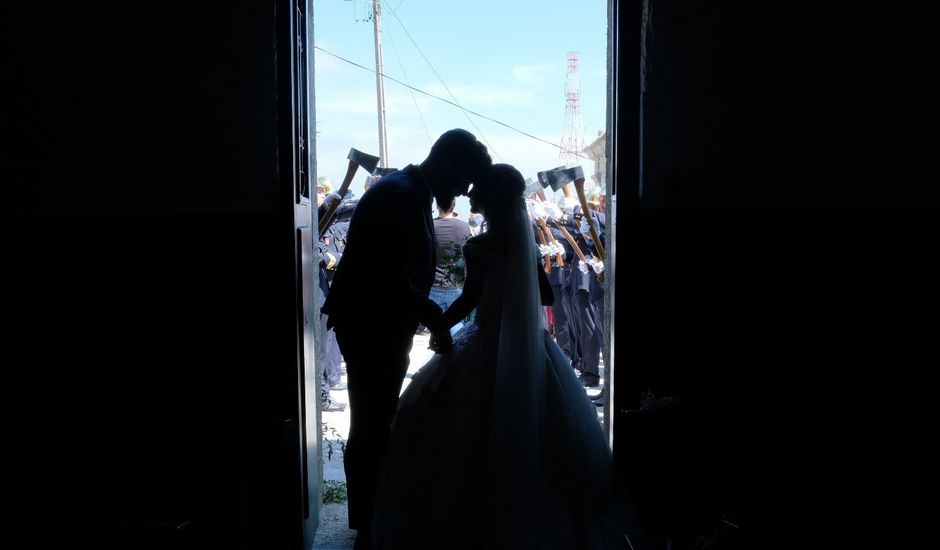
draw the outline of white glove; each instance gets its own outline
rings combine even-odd
[[[342,196],[335,192],[332,192],[324,197],[324,203],[328,205],[328,206],[334,202],[338,202],[342,200]]]
[[[587,236],[591,235],[590,231],[590,227],[587,219],[583,217],[579,224],[579,231],[582,235]]]
[[[578,268],[583,274],[587,274],[589,273],[589,269],[588,265],[585,261],[579,260]]]
[[[535,204],[533,200],[531,199],[525,199],[525,202],[527,213],[530,218],[534,218],[536,217],[534,213]]]
[[[599,274],[604,271],[604,262],[596,258],[591,260],[590,259],[591,265],[595,273]]]
[[[563,260],[566,256],[564,247],[560,244],[556,244],[556,249],[558,254],[560,255]]]
[[[542,205],[538,203],[534,203],[531,210],[532,214],[538,218],[545,219],[548,215],[545,209]]]
[[[539,253],[543,256],[549,255],[553,253],[550,246],[544,245],[539,244],[538,247]]]
[[[567,196],[563,198],[562,203],[563,208],[574,209],[572,208],[579,203],[574,197],[567,197]]]
[[[544,203],[544,209],[546,210],[549,220],[556,221],[563,216],[561,209],[557,206],[551,203]]]

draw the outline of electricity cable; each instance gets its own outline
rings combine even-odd
[[[558,144],[536,136],[503,122],[469,109],[467,109],[452,101],[409,85],[389,75],[383,74],[382,76],[387,79],[405,87],[463,110],[467,113],[500,125],[532,139],[539,141],[558,149],[563,150],[562,146]],[[324,53],[349,64],[375,74],[375,70],[345,58],[322,48],[322,47],[314,45],[314,49],[318,50]],[[579,152],[577,156],[585,159],[592,160],[590,158]]]
[[[502,159],[486,138],[482,131],[470,117],[467,112],[454,95],[414,39],[411,34],[397,15],[396,10],[389,7],[390,11],[406,34],[411,42],[440,82],[455,104],[463,111],[466,118],[477,131],[482,139],[501,163]]]
[[[400,67],[406,83],[410,86],[410,83],[406,72],[400,57],[397,52],[397,48],[394,40],[390,32],[386,28],[386,33],[391,43],[393,52]],[[409,88],[409,91],[419,117],[423,125],[429,140],[430,145],[434,142],[417,101],[413,90]]]

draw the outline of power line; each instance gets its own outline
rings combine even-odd
[[[409,91],[414,103],[420,119],[426,131],[430,144],[433,144],[433,139],[428,128],[413,91],[409,89]],[[392,49],[404,76],[406,83],[409,80],[406,72],[399,55],[398,55],[396,46],[393,38],[390,32],[386,29],[387,36],[388,36],[392,45]]]
[[[405,87],[458,108],[465,112],[500,125],[530,138],[544,143],[561,150],[563,146],[533,135],[508,124],[466,108],[454,102],[447,99],[430,93],[402,82],[383,73],[383,77]],[[319,50],[342,61],[372,73],[374,74],[375,70],[350,60],[324,49],[321,47],[314,45],[314,49]],[[590,160],[590,158],[579,152],[578,156]]]
[[[454,95],[413,38],[411,34],[397,15],[396,11],[390,8],[391,12],[414,46],[450,96],[454,103],[461,109],[468,120],[478,132],[483,140],[501,163],[502,159],[485,137],[482,131],[469,116],[466,111]]]

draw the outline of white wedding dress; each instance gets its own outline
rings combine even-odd
[[[417,372],[401,397],[383,467],[372,531],[374,548],[411,550],[429,548],[585,549],[617,547],[617,534],[607,516],[613,482],[610,452],[595,410],[566,357],[540,323],[540,308],[533,233],[520,196],[519,207],[500,246],[492,246],[494,235],[484,234],[468,241],[464,249],[468,264],[483,270],[483,288],[475,319],[456,334],[451,354],[435,356]]]

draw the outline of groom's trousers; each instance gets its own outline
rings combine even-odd
[[[403,323],[382,327],[373,334],[362,327],[370,326],[364,321],[361,326],[335,326],[337,341],[346,362],[350,412],[350,431],[344,455],[348,500],[349,528],[359,530],[369,530],[375,499],[379,464],[388,442],[391,422],[396,410],[402,383],[409,364],[409,355],[418,323]]]

